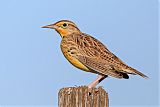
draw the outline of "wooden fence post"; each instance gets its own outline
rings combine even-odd
[[[88,87],[84,86],[80,86],[78,87],[69,87],[60,89],[59,93],[58,94],[58,107],[109,107],[109,103],[108,94],[102,87],[95,88],[91,90],[90,91],[89,93]]]

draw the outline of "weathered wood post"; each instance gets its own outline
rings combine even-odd
[[[108,94],[102,87],[95,88],[91,90],[90,91],[89,93],[88,87],[84,86],[80,86],[78,87],[69,87],[60,89],[59,93],[58,94],[58,106],[61,107],[109,107],[109,103]]]

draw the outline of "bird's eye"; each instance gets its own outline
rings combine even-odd
[[[64,28],[65,28],[69,25],[65,23],[61,26]]]

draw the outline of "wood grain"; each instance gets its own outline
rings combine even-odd
[[[108,94],[102,87],[95,88],[89,91],[88,88],[89,87],[84,86],[81,86],[77,87],[69,87],[60,89],[59,93],[58,94],[58,106],[61,107],[109,107],[109,103]]]

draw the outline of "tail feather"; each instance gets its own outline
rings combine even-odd
[[[150,78],[149,77],[142,73],[133,68],[130,67],[124,71],[127,71],[132,74],[140,75],[142,77],[146,79]]]

